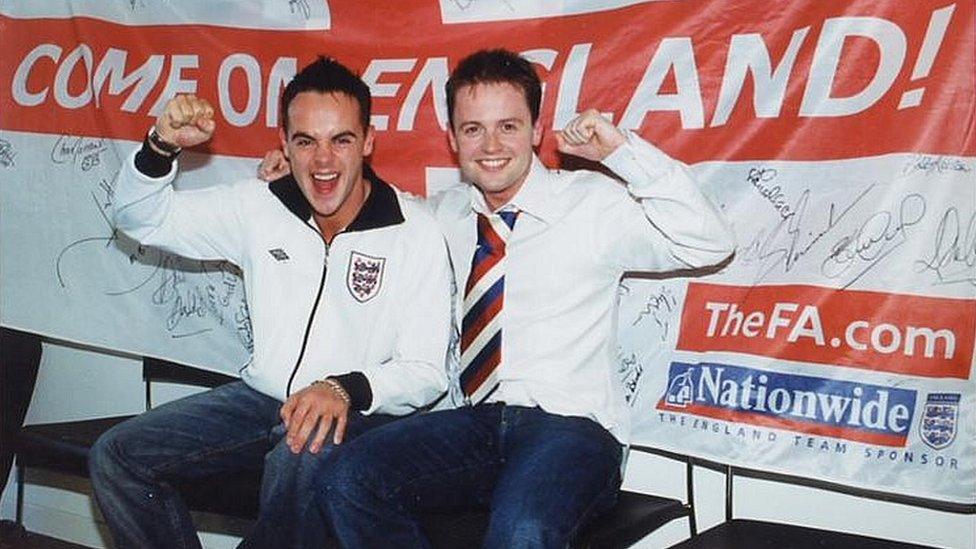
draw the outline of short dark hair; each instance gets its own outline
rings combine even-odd
[[[489,84],[508,83],[521,90],[527,102],[531,115],[531,120],[533,124],[538,120],[542,93],[540,79],[531,63],[522,56],[504,49],[490,49],[477,51],[463,59],[452,72],[445,86],[449,120],[453,128],[453,111],[458,91],[464,87],[479,84]]]
[[[286,86],[281,98],[280,111],[282,118],[282,126],[287,132],[288,116],[288,108],[296,96],[300,93],[312,91],[322,93],[342,93],[356,100],[359,104],[360,118],[364,130],[369,127],[371,114],[371,95],[369,87],[353,72],[333,58],[325,56],[319,56],[317,60],[304,67]]]

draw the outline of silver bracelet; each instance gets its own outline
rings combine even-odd
[[[332,378],[326,378],[322,380],[317,380],[313,382],[313,385],[318,384],[322,384],[326,385],[343,400],[346,404],[351,406],[351,398],[347,391],[342,386],[339,382]]]

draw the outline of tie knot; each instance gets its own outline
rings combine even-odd
[[[478,244],[493,253],[504,253],[505,245],[509,238],[518,215],[520,211],[505,211],[494,214],[485,215],[478,213]]]
[[[519,210],[511,210],[507,211],[498,212],[497,216],[498,215],[504,223],[508,226],[509,230],[513,229],[517,218],[520,212]]]

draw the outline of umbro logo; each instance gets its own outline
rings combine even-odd
[[[268,251],[274,259],[280,262],[288,261],[289,257],[283,249],[277,248],[268,250]]]

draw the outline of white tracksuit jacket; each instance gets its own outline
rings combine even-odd
[[[444,238],[423,202],[386,184],[363,166],[373,190],[355,220],[328,245],[312,223],[310,207],[291,175],[269,185],[254,179],[230,185],[175,191],[172,184],[177,174],[177,163],[164,177],[152,178],[136,170],[133,153],[126,161],[117,179],[114,219],[116,227],[141,243],[194,259],[231,261],[242,269],[254,337],[254,356],[242,371],[242,379],[253,389],[282,400],[320,378],[361,371],[368,381],[373,398],[365,413],[407,414],[432,402],[446,390],[445,358],[451,334],[451,272]]]

